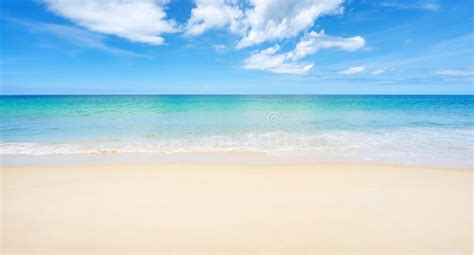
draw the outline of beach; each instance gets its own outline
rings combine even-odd
[[[240,164],[94,164],[59,166],[2,166],[2,254],[40,253],[51,254],[216,253],[342,253],[378,253],[428,254],[435,253],[472,254],[472,188],[473,174],[471,169],[445,169],[367,164],[290,164],[268,165]]]
[[[145,96],[124,95],[120,96],[0,96],[0,163],[2,182],[2,254],[42,253],[61,254],[251,253],[409,254],[436,253],[471,254],[472,250],[474,114],[474,96],[331,96],[319,95],[309,96],[219,95]]]
[[[278,254],[373,255],[474,254],[474,0],[159,0],[0,0],[0,255]]]

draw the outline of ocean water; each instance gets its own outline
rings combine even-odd
[[[0,155],[35,155],[101,153],[158,153],[235,151],[262,152],[272,157],[324,163],[373,163],[406,164],[472,168],[474,147],[474,96],[0,96]]]

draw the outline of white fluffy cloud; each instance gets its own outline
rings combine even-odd
[[[164,33],[176,32],[177,29],[174,21],[166,19],[166,14],[164,7],[168,1],[164,0],[157,1],[151,0],[129,1],[115,0],[44,0],[50,10],[56,14],[70,20],[79,25],[93,31],[113,35],[133,41],[158,45],[163,43],[164,39],[160,35]]]
[[[302,33],[306,33],[293,49],[287,52],[281,52],[278,43],[273,47],[258,51],[244,60],[243,67],[247,69],[255,69],[281,73],[307,74],[315,64],[301,61],[304,57],[316,53],[319,49],[336,48],[347,51],[353,51],[365,46],[365,40],[359,36],[347,38],[328,36],[323,31],[319,33],[313,32],[305,32],[312,27],[317,19],[322,16],[342,13],[342,4],[345,0],[195,0],[196,7],[192,9],[191,16],[186,25],[185,34],[189,36],[199,35],[211,29],[222,28],[227,28],[232,32],[238,34],[240,38],[236,46],[237,49],[243,48],[268,42],[276,42],[286,39],[297,37]]]
[[[210,29],[228,26],[232,32],[240,34],[241,38],[237,45],[237,49],[259,44],[268,41],[275,41],[293,37],[313,26],[317,18],[323,15],[341,13],[343,0],[277,0],[273,1],[267,0],[196,0],[196,7],[192,10],[191,17],[188,22],[186,29],[186,34],[191,35],[198,35]]]
[[[229,0],[195,0],[197,6],[191,10],[191,16],[187,23],[185,34],[189,36],[194,36],[199,35],[210,29],[221,28],[226,26],[230,26],[231,31],[237,31],[239,26],[240,26],[239,21],[243,14],[242,10],[239,9],[235,1]]]
[[[365,71],[366,69],[366,67],[362,66],[355,66],[357,67],[352,67],[339,71],[339,74],[348,75],[352,75],[359,74]]]
[[[328,36],[322,30],[320,33],[314,32],[309,33],[298,43],[294,49],[285,53],[278,53],[281,48],[277,45],[258,52],[245,59],[243,67],[247,69],[252,69],[265,70],[278,73],[307,74],[315,64],[308,62],[299,62],[305,57],[315,53],[320,49],[331,48],[337,48],[346,51],[354,51],[366,45],[364,39],[358,36],[349,38],[345,38]]]
[[[335,37],[326,35],[324,30],[319,33],[313,31],[304,36],[302,40],[298,43],[293,51],[288,53],[288,57],[293,60],[298,60],[303,58],[316,52],[321,49],[332,48],[337,48],[346,51],[354,51],[361,48],[365,45],[365,41],[362,37],[358,36],[349,38]]]
[[[250,0],[252,8],[246,12],[246,16],[243,22],[247,30],[244,36],[237,45],[237,49],[261,43],[267,41],[271,41],[288,38],[292,38],[313,25],[317,18],[323,15],[337,13],[341,12],[341,5],[344,0],[303,0],[295,1],[281,0],[277,1],[261,0]]]
[[[245,60],[243,67],[246,69],[251,69],[264,70],[273,72],[278,73],[306,74],[314,65],[312,63],[291,61],[288,57],[288,53],[277,53],[280,49],[280,45],[276,45],[273,47],[267,48],[252,55]]]
[[[328,36],[323,32],[307,32],[321,16],[342,13],[342,4],[345,0],[194,0],[196,5],[191,11],[190,17],[186,23],[181,26],[182,30],[186,36],[197,36],[211,29],[225,28],[238,35],[239,40],[235,48],[239,49],[268,42],[277,42],[275,46],[256,52],[244,60],[243,67],[247,69],[257,69],[280,73],[306,74],[314,67],[314,63],[302,61],[306,57],[315,53],[320,49],[335,48],[346,51],[353,51],[359,49],[365,45],[364,39],[359,36],[347,38]],[[168,0],[42,0],[52,12],[92,31],[104,34],[113,35],[132,41],[157,45],[162,44],[164,40],[161,34],[179,32],[178,25],[172,20],[168,19],[165,10]],[[304,34],[293,49],[285,52],[280,52],[279,41],[286,39],[299,37]],[[218,51],[222,51],[225,46],[213,46]]]

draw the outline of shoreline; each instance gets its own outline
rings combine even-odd
[[[6,254],[30,252],[68,254],[95,253],[244,253],[264,252],[273,253],[425,253],[444,252],[466,254],[472,253],[472,203],[473,171],[466,169],[447,169],[378,165],[329,164],[250,165],[240,164],[115,164],[109,165],[55,166],[1,166],[2,188],[3,248]]]
[[[384,166],[443,169],[474,170],[474,159],[469,166],[465,165],[446,165],[408,162],[404,163],[395,162],[373,161],[359,160],[347,161],[327,160],[323,161],[306,157],[297,158],[291,157],[272,156],[263,152],[243,151],[229,151],[227,152],[184,152],[162,153],[92,153],[70,154],[32,155],[0,155],[0,167],[31,166],[83,166],[106,165],[131,164],[146,165],[175,164],[182,164],[217,165],[221,164],[236,165],[272,166],[287,165],[365,165]]]

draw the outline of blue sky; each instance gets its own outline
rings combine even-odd
[[[376,1],[350,0],[276,0],[143,0],[131,1],[109,0],[46,0],[42,1],[4,0],[0,2],[1,44],[0,75],[1,94],[474,94],[474,2],[470,0],[443,1],[429,0],[380,0]]]

